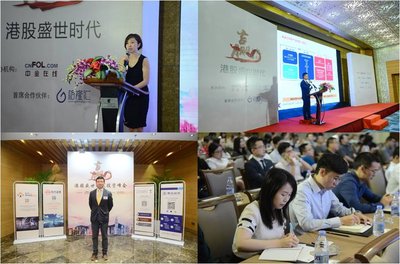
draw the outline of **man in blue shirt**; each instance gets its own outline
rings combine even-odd
[[[372,213],[376,211],[376,206],[381,205],[384,207],[390,205],[392,199],[390,195],[379,196],[373,193],[368,187],[366,183],[368,180],[373,178],[376,171],[380,170],[380,164],[378,159],[370,152],[363,152],[356,157],[354,163],[354,170],[345,174],[338,185],[332,190],[338,198],[345,206],[354,208],[364,213]],[[367,201],[367,203],[362,203],[361,198]]]
[[[353,225],[361,222],[366,223],[371,221],[369,218],[358,212],[353,208],[347,208],[341,203],[332,191],[339,180],[340,175],[346,173],[348,168],[347,164],[338,154],[324,154],[318,162],[315,174],[299,184],[297,193],[295,198],[290,205],[289,209],[291,221],[295,228],[295,232],[298,236],[305,232],[314,231],[322,229],[333,228],[343,225]]]

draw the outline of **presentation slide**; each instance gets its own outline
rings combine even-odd
[[[281,31],[277,31],[278,65],[278,92],[279,110],[289,109],[302,107],[301,91],[300,84],[303,72],[307,72],[311,81],[319,89],[320,84],[326,82],[331,83],[336,90],[324,92],[324,103],[336,103],[340,101],[336,50],[318,43]],[[314,105],[316,103],[313,97],[310,104]],[[310,93],[317,91],[315,88]]]

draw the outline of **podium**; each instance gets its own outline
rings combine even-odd
[[[110,74],[103,80],[95,78],[87,78],[83,80],[84,83],[91,86],[96,89],[100,90],[100,96],[94,122],[94,132],[98,132],[98,121],[100,114],[100,110],[102,111],[103,129],[104,132],[123,132],[124,128],[124,109],[126,101],[130,92],[132,96],[147,95],[150,93],[138,88]]]
[[[321,125],[325,123],[323,120],[323,117],[321,120],[321,109],[323,102],[323,93],[327,91],[327,89],[325,88],[310,94],[310,96],[314,96],[316,100],[317,107],[316,112],[316,120],[312,123],[316,125]]]

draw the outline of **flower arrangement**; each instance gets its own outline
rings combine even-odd
[[[75,79],[75,84],[78,85],[82,84],[84,79],[95,78],[100,80],[104,80],[111,74],[115,75],[116,79],[122,79],[123,75],[118,69],[118,63],[109,55],[105,57],[99,56],[93,58],[83,59],[78,59],[72,64],[68,66],[67,71],[66,80],[69,84],[70,82]]]
[[[319,86],[320,91],[327,91],[331,92],[332,90],[336,90],[335,89],[330,83],[324,82],[325,83],[321,83]]]

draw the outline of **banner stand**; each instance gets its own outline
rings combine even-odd
[[[42,182],[41,185],[42,203],[41,212],[41,234],[42,240],[65,239],[67,238],[65,232],[64,202],[65,200],[65,184],[62,182]],[[45,219],[47,218],[52,217],[49,219]],[[59,223],[62,221],[62,224]]]
[[[184,246],[185,209],[186,201],[186,187],[184,181],[164,181],[159,184],[158,216],[159,222],[157,228],[158,232],[157,233],[157,241],[181,246]]]
[[[62,234],[58,235],[50,236],[45,236],[44,234],[45,227],[44,229],[43,210],[43,204],[44,200],[43,195],[43,184],[57,184],[62,185],[62,190],[59,194],[63,197],[62,199],[64,204],[64,183],[60,182],[44,182],[39,185],[39,182],[27,181],[15,181],[14,184],[14,196],[13,200],[14,208],[14,235],[15,239],[13,244],[18,244],[38,242],[45,241],[53,240],[66,239],[65,230],[65,223],[63,220]],[[26,222],[28,218],[31,219],[29,224],[34,223],[33,216],[24,215],[22,216],[20,211],[17,216],[17,202],[16,199],[25,199],[24,202],[25,205],[30,202],[28,197],[34,197],[33,189],[29,190],[32,188],[27,189],[22,186],[18,186],[18,184],[23,185],[37,185],[37,215],[38,213],[37,229],[33,230],[37,237],[28,237],[34,234],[22,235],[21,231],[17,231],[17,217],[24,220],[18,219],[18,225],[25,226],[22,221]],[[16,187],[18,187],[18,194],[16,191]],[[18,238],[19,235],[25,238]],[[26,232],[33,233],[31,230]],[[18,201],[18,205],[22,202]]]
[[[41,241],[39,229],[40,207],[39,182],[33,181],[15,181],[13,184],[13,198],[14,236],[14,240],[13,244],[17,244],[35,242]]]
[[[133,233],[131,236],[132,239],[146,240],[150,240],[152,241],[156,240],[156,234],[155,230],[156,224],[155,216],[157,211],[155,202],[156,198],[156,186],[154,182],[138,182],[134,184],[134,222]]]
[[[67,236],[65,235],[61,236],[45,237],[40,237],[32,239],[14,240],[13,244],[15,245],[20,244],[29,243],[38,242],[54,240],[67,239]]]

